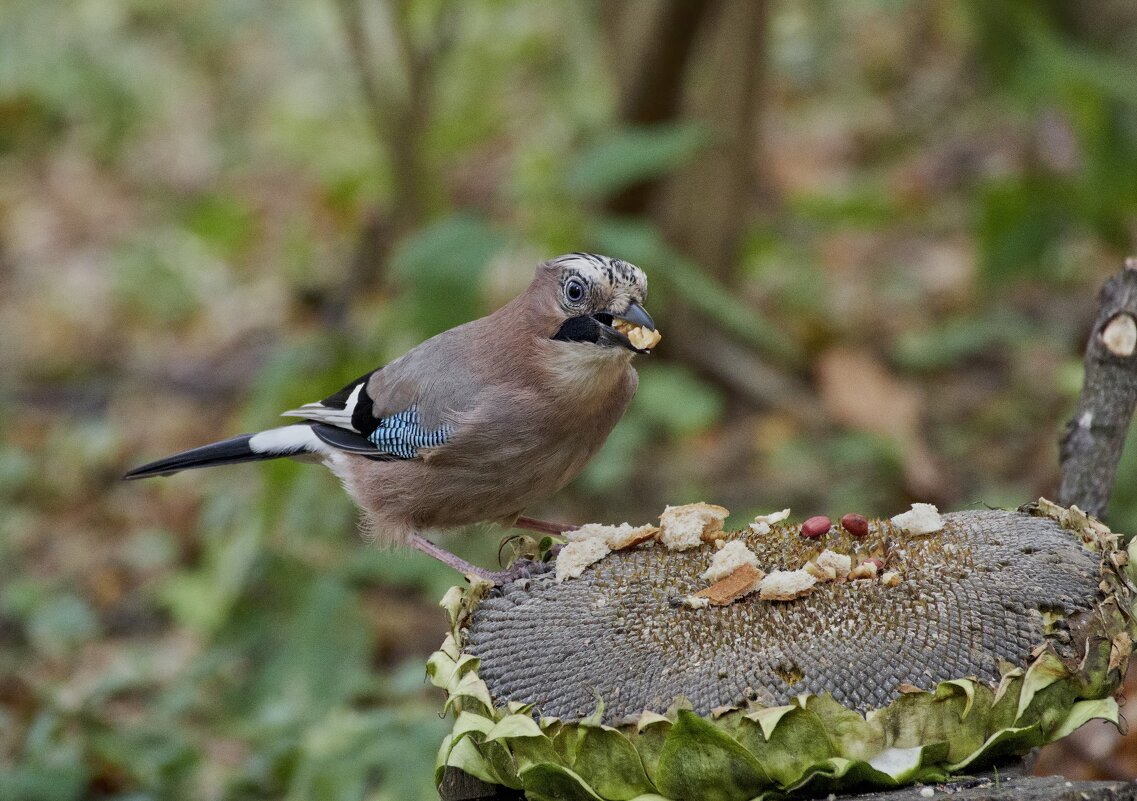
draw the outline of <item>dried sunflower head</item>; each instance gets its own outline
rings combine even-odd
[[[452,590],[444,600],[453,629],[428,666],[433,682],[446,690],[456,725],[440,751],[439,766],[453,765],[485,781],[522,789],[533,798],[558,797],[569,790],[591,798],[690,797],[693,787],[722,798],[750,799],[765,793],[814,792],[935,780],[1058,739],[1091,718],[1117,719],[1116,690],[1130,650],[1134,600],[1128,556],[1108,529],[1084,515],[1041,501],[1024,512],[976,511],[944,515],[942,531],[912,535],[885,521],[873,521],[864,538],[833,531],[820,541],[801,538],[795,526],[779,524],[763,535],[751,530],[730,535],[745,539],[763,569],[801,567],[828,549],[857,563],[878,558],[899,581],[828,581],[792,601],[765,601],[755,592],[727,606],[692,608],[674,602],[701,589],[715,548],[709,545],[677,552],[653,543],[609,556],[563,584],[543,576],[492,589]]]

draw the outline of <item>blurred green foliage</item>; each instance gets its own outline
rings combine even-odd
[[[351,0],[180,4],[164,0],[8,0],[0,10],[0,445],[0,799],[433,799],[432,759],[448,724],[423,680],[422,658],[441,641],[445,620],[434,604],[456,576],[422,556],[366,546],[350,504],[326,472],[283,461],[137,485],[119,484],[122,469],[159,454],[272,423],[279,411],[319,398],[433,333],[496,308],[526,284],[536,259],[575,249],[598,249],[645,266],[664,345],[641,363],[639,397],[581,479],[536,513],[573,520],[648,521],[664,504],[707,499],[733,508],[738,525],[758,511],[889,513],[911,501],[911,443],[885,429],[832,420],[811,429],[792,406],[761,406],[698,362],[669,350],[676,316],[728,338],[835,407],[812,369],[834,344],[870,351],[899,385],[919,390],[915,435],[939,458],[945,504],[1019,503],[1054,486],[1057,432],[1078,391],[1081,346],[1096,289],[1137,239],[1137,21],[1123,3],[920,3],[773,3],[755,161],[755,188],[740,202],[741,248],[729,278],[714,277],[672,236],[668,205],[633,218],[609,214],[605,200],[646,180],[682,180],[722,143],[715,123],[685,106],[675,121],[644,127],[619,118],[619,66],[603,4],[365,0],[359,8],[378,82],[371,102],[349,39]],[[1137,529],[1137,444],[1130,437],[1110,519],[1119,529]],[[467,559],[493,566],[503,531],[487,526],[437,537]],[[426,53],[428,91],[411,98],[406,47]]]
[[[1132,221],[1137,212],[1137,87],[1132,80],[1133,55],[1122,31],[1108,31],[1105,20],[1095,20],[1092,7],[1076,11],[1062,3],[1024,0],[995,4],[978,1],[969,4],[977,36],[977,53],[990,72],[996,90],[1017,113],[1062,115],[1076,144],[1041,140],[1025,169],[989,181],[980,201],[978,231],[988,279],[997,282],[1042,268],[1054,271],[1070,270],[1058,248],[1071,228],[1084,226],[1117,247],[1132,247]],[[1075,166],[1069,160],[1083,160]]]
[[[569,165],[566,177],[566,186],[572,193],[584,198],[603,198],[637,183],[669,172],[689,161],[708,144],[711,135],[699,125],[692,123],[680,123],[643,128],[615,131],[580,152]]]
[[[408,287],[404,295],[411,326],[425,338],[480,316],[482,305],[479,289],[484,271],[491,258],[502,249],[504,237],[493,231],[486,222],[470,215],[458,213],[444,218],[412,234],[392,258],[392,268],[397,278]]]

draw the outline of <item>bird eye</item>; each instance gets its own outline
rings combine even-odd
[[[572,278],[565,284],[564,293],[567,300],[572,303],[578,303],[585,297],[585,287],[582,281],[576,278]]]

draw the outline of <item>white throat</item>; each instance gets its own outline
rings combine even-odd
[[[615,347],[601,347],[591,343],[564,342],[549,340],[550,351],[545,364],[552,381],[561,391],[575,393],[595,393],[607,394],[615,384],[623,379],[626,367],[635,353],[627,349]]]

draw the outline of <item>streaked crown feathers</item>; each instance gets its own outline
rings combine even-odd
[[[578,277],[604,297],[610,300],[622,295],[627,297],[628,301],[643,303],[646,298],[648,286],[647,276],[641,269],[627,261],[594,253],[574,252],[551,259],[546,265],[560,272],[560,280],[562,287],[574,277]]]

